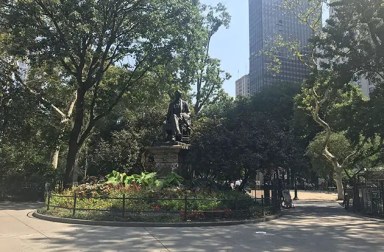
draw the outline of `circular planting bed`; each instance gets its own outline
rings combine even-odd
[[[47,195],[45,207],[37,210],[38,214],[54,218],[97,221],[140,222],[149,223],[170,223],[205,222],[222,222],[248,220],[255,220],[273,213],[272,208],[265,205],[262,199],[256,199],[242,192],[230,190],[215,190],[211,188],[187,189],[179,184],[182,178],[175,174],[163,179],[157,179],[155,174],[144,173],[133,178],[124,174],[115,173],[113,176],[109,176],[107,181],[94,183],[88,183],[59,192],[52,192]]]

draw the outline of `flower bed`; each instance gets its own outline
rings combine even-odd
[[[151,177],[152,183],[136,183],[143,180],[132,181],[128,184],[122,183],[118,181],[114,183],[105,183],[85,184],[64,191],[60,193],[50,193],[47,198],[45,208],[39,209],[39,213],[66,218],[75,218],[93,220],[141,221],[173,222],[186,221],[202,221],[247,219],[260,217],[270,210],[265,207],[261,199],[257,200],[244,193],[230,190],[224,191],[186,190],[174,185],[169,185],[163,182],[159,183],[154,177],[144,174],[144,177]],[[122,179],[127,180],[127,176]]]

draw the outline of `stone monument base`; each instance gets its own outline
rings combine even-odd
[[[155,166],[155,170],[157,173],[158,177],[165,177],[172,172],[182,175],[186,164],[185,158],[190,146],[191,145],[179,142],[175,142],[175,143],[149,147],[147,148],[149,152],[153,155]]]

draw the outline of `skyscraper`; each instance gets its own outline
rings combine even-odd
[[[241,79],[236,80],[235,85],[236,83],[236,97],[243,96],[247,97],[248,96],[250,95],[249,77],[249,75],[245,75],[240,78]]]
[[[287,12],[282,6],[283,0],[249,0],[249,13],[250,65],[250,93],[253,94],[260,91],[265,86],[280,82],[301,82],[308,75],[309,71],[305,65],[292,55],[287,49],[281,48],[274,52],[281,64],[279,68],[279,72],[273,71],[270,68],[274,63],[271,58],[262,53],[272,44],[278,36],[287,41],[296,41],[303,51],[308,44],[308,39],[311,37],[312,33],[309,27],[299,21],[295,13],[305,10],[308,6],[305,0],[299,5],[297,10]]]

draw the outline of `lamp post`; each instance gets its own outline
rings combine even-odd
[[[294,200],[298,200],[297,189],[297,178],[295,174],[294,181]]]

